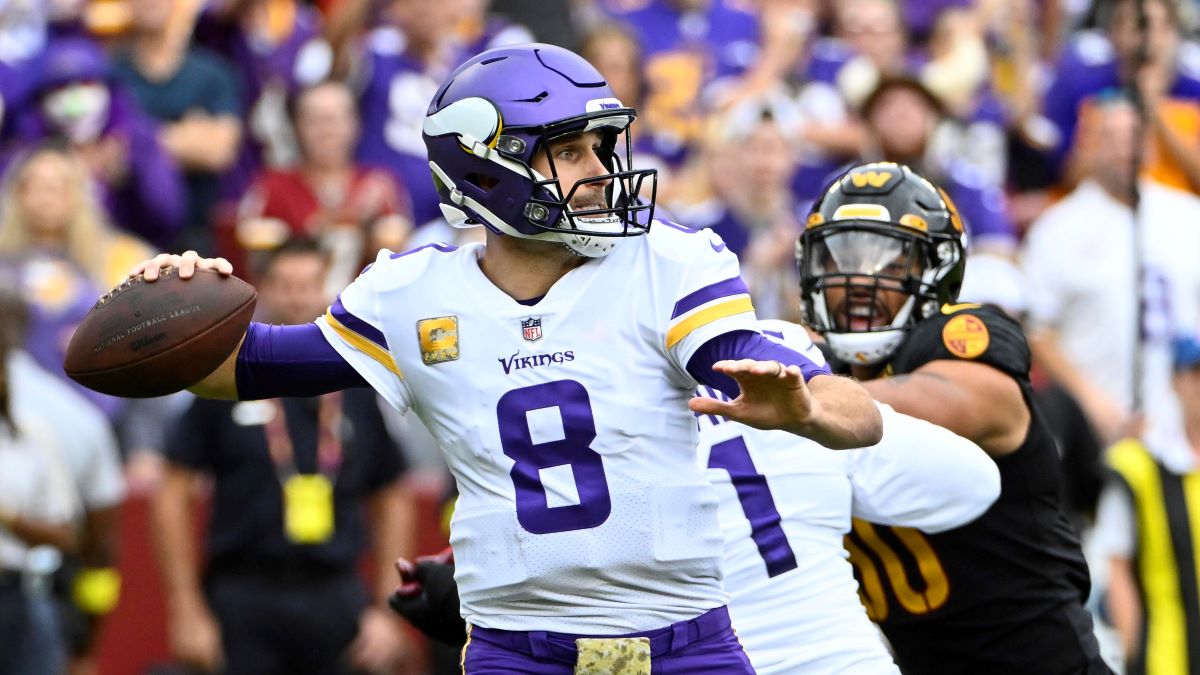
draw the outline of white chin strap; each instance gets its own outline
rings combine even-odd
[[[903,342],[906,332],[900,328],[891,330],[860,333],[844,333],[826,332],[825,338],[837,357],[848,364],[864,366],[875,365],[890,357]]]

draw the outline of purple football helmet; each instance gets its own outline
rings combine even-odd
[[[428,110],[422,129],[430,164],[441,199],[441,211],[452,225],[464,227],[482,224],[497,233],[524,238],[561,242],[577,254],[592,257],[606,255],[622,237],[645,234],[652,222],[657,172],[630,168],[632,145],[627,129],[637,113],[621,103],[596,69],[581,57],[561,48],[545,44],[522,44],[487,50],[458,67],[439,89]],[[601,137],[600,159],[610,173],[582,179],[572,185],[560,185],[548,147],[551,140],[587,131],[598,131]],[[606,182],[606,207],[574,211],[567,207],[581,186]],[[548,177],[535,172],[531,164],[537,152],[546,153],[551,171]],[[617,150],[618,139],[624,131],[624,161]]]

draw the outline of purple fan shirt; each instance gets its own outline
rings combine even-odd
[[[270,42],[250,34],[235,20],[227,20],[208,8],[201,14],[194,33],[196,42],[238,64],[237,73],[241,79],[240,98],[247,115],[246,133],[237,164],[225,177],[223,188],[225,196],[236,198],[248,187],[252,177],[265,164],[277,165],[291,162],[293,153],[285,105],[287,97],[304,87],[321,81],[331,74],[333,51],[322,37],[320,14],[312,7],[298,4],[289,35],[276,42]]]
[[[362,130],[356,156],[361,163],[388,169],[397,177],[411,197],[415,224],[419,226],[441,216],[438,196],[428,164],[427,152],[422,136],[422,127],[427,109],[440,84],[441,76],[430,72],[404,49],[404,38],[394,28],[380,28],[369,36],[364,62],[366,80],[362,84],[360,103]],[[468,57],[464,55],[454,61],[455,65]]]
[[[640,109],[641,136],[638,140],[638,151],[662,157],[668,164],[677,164],[684,158],[689,144],[693,143],[701,132],[703,96],[707,87],[718,79],[740,75],[757,59],[760,50],[758,19],[747,4],[733,0],[713,0],[706,9],[696,12],[682,12],[667,0],[604,0],[599,6],[609,17],[626,25],[635,35],[643,52],[643,72],[646,83],[646,91]]]
[[[119,185],[96,184],[101,199],[114,223],[158,246],[162,246],[174,236],[184,224],[186,200],[182,175],[177,164],[167,153],[158,140],[158,124],[138,107],[134,99],[119,86],[110,82],[111,99],[109,119],[101,133],[102,137],[117,137],[127,144],[128,177]],[[16,121],[16,133],[20,140],[13,153],[8,153],[0,161],[0,168],[4,168],[20,151],[29,150],[56,135],[36,104],[36,99],[31,99]]]
[[[1043,112],[1058,132],[1058,142],[1052,155],[1059,171],[1073,142],[1081,105],[1088,99],[1104,92],[1118,90],[1122,86],[1116,52],[1107,36],[1098,31],[1082,31],[1074,36],[1063,52],[1055,69],[1055,76],[1044,94]],[[1184,43],[1180,50],[1177,75],[1169,90],[1170,97],[1200,102],[1200,47],[1192,43]]]

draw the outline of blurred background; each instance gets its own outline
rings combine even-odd
[[[1026,324],[1036,365],[1033,376],[1042,411],[1055,429],[1065,467],[1064,498],[1086,540],[1096,586],[1092,603],[1112,664],[1154,662],[1146,628],[1172,621],[1200,635],[1197,584],[1150,590],[1148,574],[1200,579],[1200,404],[1200,342],[1200,43],[1193,42],[1200,2],[1187,0],[49,0],[0,0],[0,491],[0,673],[458,673],[455,655],[431,647],[389,615],[383,602],[395,582],[391,560],[441,551],[453,486],[432,442],[415,417],[397,415],[364,393],[240,404],[197,402],[188,394],[143,401],[114,399],[82,389],[62,375],[61,358],[74,327],[102,293],[153,252],[193,250],[233,260],[236,274],[260,286],[259,321],[302,324],[318,315],[378,251],[481,236],[441,223],[420,132],[425,110],[441,79],[463,60],[489,47],[534,40],[566,46],[587,57],[639,116],[632,128],[638,163],[659,168],[658,216],[717,231],[740,257],[760,317],[801,319],[792,250],[809,206],[832,174],[849,162],[886,159],[910,164],[943,186],[967,220],[972,250],[962,300],[997,303]],[[1174,540],[1147,524],[1148,512],[1166,514]],[[1147,474],[1191,488],[1142,490]],[[1157,603],[1184,610],[1163,620]]]

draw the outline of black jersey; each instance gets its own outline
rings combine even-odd
[[[1015,379],[1033,413],[1028,435],[1017,451],[996,460],[1001,474],[1001,495],[983,516],[962,527],[933,535],[906,528],[879,526],[856,520],[846,542],[868,612],[881,626],[894,648],[898,664],[907,675],[952,673],[1026,675],[1109,672],[1100,659],[1090,616],[1083,606],[1089,592],[1089,575],[1077,535],[1059,505],[1060,466],[1055,443],[1032,399],[1028,375],[1031,354],[1019,325],[997,309],[970,304],[949,306],[911,330],[884,373],[902,376],[938,359],[972,360],[997,368]]]

